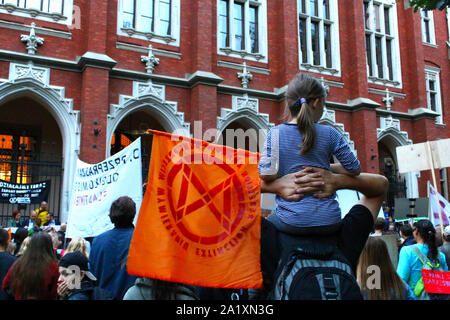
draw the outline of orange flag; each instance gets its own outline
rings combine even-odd
[[[260,288],[262,284],[262,275],[260,269],[260,183],[257,166],[259,155],[246,151],[215,145],[199,140],[153,131],[153,139],[151,159],[147,189],[142,202],[136,227],[131,243],[128,258],[127,269],[130,274],[169,281],[211,287],[234,288]]]
[[[8,230],[9,240],[10,242],[12,240],[11,233],[11,226]]]

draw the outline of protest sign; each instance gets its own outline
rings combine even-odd
[[[37,204],[43,201],[47,201],[50,190],[51,184],[50,180],[28,184],[19,184],[11,183],[0,179],[0,203],[21,204]]]
[[[400,146],[396,148],[398,163],[399,173],[405,173],[415,171],[430,170],[431,172],[433,185],[436,190],[436,184],[435,169],[438,168],[443,168],[450,167],[450,139],[444,139],[435,141],[416,144],[412,145]],[[438,209],[438,213],[441,229],[443,229],[443,224],[442,211],[439,203],[439,199],[436,194],[435,197],[436,205]]]
[[[142,201],[141,145],[141,144],[140,137],[126,148],[113,156],[97,164],[89,164],[77,159],[77,164],[70,202],[66,238],[83,237],[94,237],[113,228],[112,224],[109,217],[109,211],[112,203],[121,196],[128,196],[135,201],[137,213]]]
[[[450,294],[450,272],[438,271],[429,270],[425,269],[422,269],[422,273],[425,290],[427,293]]]
[[[428,187],[429,197],[433,196],[434,197],[438,196],[439,202],[433,201],[430,202],[430,221],[432,221],[435,226],[439,225],[440,223],[439,211],[441,210],[442,217],[442,221],[444,225],[450,225],[450,205],[448,201],[438,192],[434,189],[432,185],[428,182]],[[438,206],[439,203],[439,208]]]

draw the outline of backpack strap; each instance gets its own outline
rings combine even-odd
[[[421,262],[424,269],[427,265],[431,270],[435,269],[439,269],[440,265],[439,263],[435,264],[434,264],[430,261],[428,257],[426,257],[423,253],[418,247],[419,246],[416,245],[412,246],[413,253],[414,252]],[[423,281],[423,277],[421,276],[417,283],[415,287],[412,284],[412,280],[411,283],[411,287],[413,288],[415,296],[417,297],[421,297],[423,292],[425,288]]]
[[[428,266],[432,269],[436,269],[440,267],[440,263],[433,264],[429,259],[429,258],[425,256],[421,250],[416,246],[412,246],[412,249],[421,262],[424,268],[426,265]]]

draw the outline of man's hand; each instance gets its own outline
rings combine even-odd
[[[302,171],[295,173],[295,182],[298,186],[295,193],[303,195],[308,193],[312,193],[314,197],[321,198],[327,198],[332,196],[336,191],[336,186],[333,173],[327,170],[319,168],[313,167],[305,167]]]

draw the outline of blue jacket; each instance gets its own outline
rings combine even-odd
[[[137,277],[129,275],[126,270],[127,257],[129,248],[133,234],[135,228],[129,228],[123,229],[115,228],[94,238],[89,259],[90,270],[97,279],[98,286],[111,292],[115,298],[121,300],[126,291],[134,284]]]

